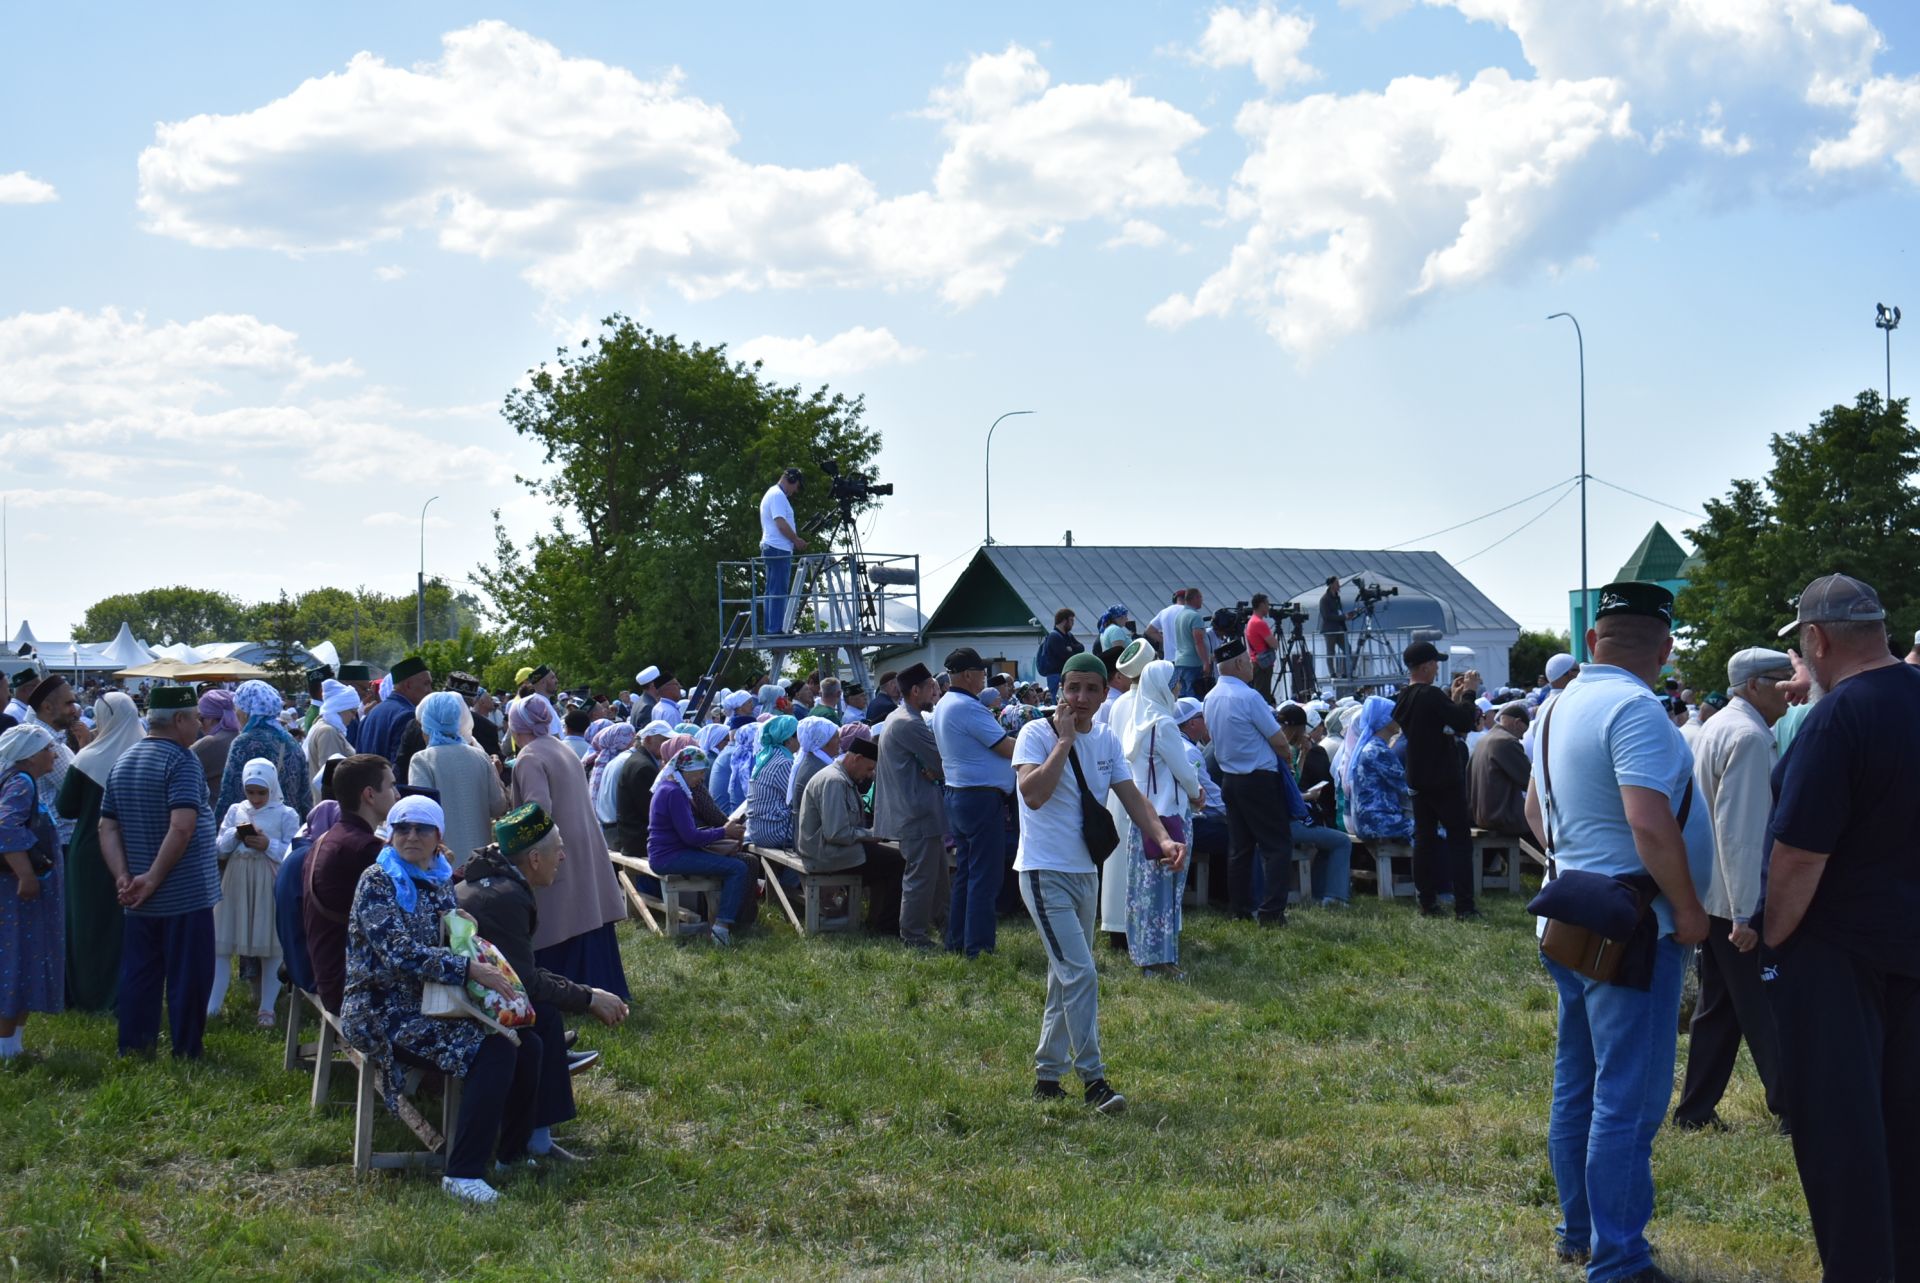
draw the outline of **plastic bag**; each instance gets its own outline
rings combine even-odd
[[[451,951],[458,955],[489,964],[503,972],[514,987],[515,997],[509,999],[475,981],[467,981],[465,989],[471,1001],[504,1027],[513,1028],[533,1025],[535,1015],[523,984],[510,964],[497,948],[478,934],[477,923],[468,913],[454,909],[445,915],[444,922]]]

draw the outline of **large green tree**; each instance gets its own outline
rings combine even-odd
[[[496,564],[480,571],[511,641],[558,667],[564,679],[621,688],[644,663],[670,665],[691,684],[717,649],[715,563],[757,555],[759,499],[785,465],[803,466],[809,478],[794,506],[803,525],[830,502],[818,461],[829,458],[848,470],[864,470],[880,442],[862,423],[863,402],[820,389],[810,394],[764,380],[755,365],[729,360],[725,348],[688,344],[615,315],[603,321],[601,334],[530,372],[526,386],[508,396],[503,413],[516,432],[541,444],[549,474],[520,480],[556,510],[551,526],[520,548],[496,521]]]
[[[1547,661],[1556,653],[1571,653],[1570,637],[1567,633],[1561,632],[1523,630],[1509,653],[1509,681],[1512,685],[1529,687],[1544,673]]]
[[[192,645],[242,639],[247,610],[239,601],[223,592],[180,586],[174,586],[113,595],[94,603],[72,631],[74,641],[107,642],[114,638],[123,622],[128,624],[136,638],[155,645],[171,642]]]
[[[1676,606],[1683,625],[1680,668],[1687,683],[1700,691],[1725,687],[1727,661],[1739,648],[1777,644],[1775,632],[1793,616],[1796,596],[1813,579],[1832,572],[1848,573],[1874,586],[1889,611],[1889,627],[1896,639],[1908,636],[1920,622],[1920,559],[1913,554],[1920,535],[1920,491],[1913,478],[1920,461],[1920,435],[1908,420],[1906,400],[1885,403],[1877,391],[1862,392],[1852,405],[1834,405],[1804,431],[1772,436],[1773,466],[1764,481],[1738,480],[1724,498],[1707,501],[1705,523],[1687,533],[1697,549],[1693,570]]]

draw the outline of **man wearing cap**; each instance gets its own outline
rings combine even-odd
[[[955,858],[946,932],[946,948],[971,958],[994,949],[997,931],[995,906],[1005,871],[1005,828],[1007,800],[1014,788],[1013,739],[978,697],[986,682],[986,663],[972,647],[958,647],[944,659],[951,687],[933,708],[932,725],[944,772],[946,825],[955,842]]]
[[[787,631],[788,595],[794,554],[808,548],[808,542],[797,532],[797,522],[791,500],[801,489],[802,475],[797,467],[787,467],[775,484],[764,493],[760,506],[761,541],[759,551],[765,567],[765,591],[761,627],[764,634],[779,634]]]
[[[169,685],[155,688],[148,697],[147,736],[125,750],[109,774],[99,814],[100,853],[115,881],[124,915],[118,1008],[120,1053],[150,1054],[157,1046],[164,992],[173,1056],[197,1060],[201,1053],[215,966],[214,906],[222,898],[214,825],[204,773],[188,746],[201,735],[197,702],[190,687]]]
[[[619,1025],[628,1016],[628,1004],[610,992],[577,983],[538,966],[532,943],[539,923],[535,890],[552,885],[567,857],[557,827],[539,803],[526,803],[505,815],[493,825],[494,845],[471,855],[460,872],[456,895],[460,908],[477,920],[479,936],[496,946],[522,982],[536,1015],[535,1027],[541,1035],[542,1065],[528,1153],[572,1160],[575,1156],[552,1142],[549,1129],[576,1116],[571,1074],[597,1060],[599,1053],[585,1053],[582,1063],[569,1064],[565,1016],[591,1015],[608,1027]]]
[[[1099,658],[1082,652],[1065,662],[1059,706],[1051,718],[1030,722],[1022,728],[1014,755],[1019,781],[1020,842],[1015,866],[1023,899],[1045,943],[1048,973],[1040,1040],[1035,1052],[1034,1098],[1043,1101],[1065,1098],[1061,1080],[1070,1067],[1083,1083],[1085,1105],[1106,1115],[1121,1112],[1127,1101],[1107,1083],[1099,1039],[1096,967],[1093,950],[1100,874],[1086,839],[1082,789],[1100,806],[1111,791],[1121,797],[1127,815],[1161,851],[1163,861],[1175,871],[1185,866],[1186,848],[1172,839],[1135,783],[1117,734],[1093,721],[1107,673]]]
[[[1603,586],[1586,646],[1593,659],[1544,714],[1526,805],[1530,824],[1554,860],[1557,877],[1574,870],[1614,877],[1651,876],[1655,888],[1652,953],[1643,962],[1645,986],[1594,980],[1543,955],[1542,960],[1558,991],[1558,1035],[1547,1148],[1562,1211],[1555,1252],[1565,1263],[1589,1259],[1588,1278],[1671,1283],[1654,1262],[1644,1231],[1655,1205],[1650,1149],[1671,1097],[1680,995],[1687,951],[1707,934],[1708,920],[1695,888],[1705,882],[1713,844],[1708,810],[1694,795],[1691,754],[1663,711],[1653,689],[1672,650],[1672,594],[1655,583],[1619,582]]]
[[[935,905],[943,905],[948,893],[943,811],[944,769],[937,740],[925,717],[939,700],[939,686],[925,665],[916,663],[898,675],[904,703],[875,729],[879,751],[874,803],[874,831],[899,843],[904,864],[900,900],[900,935],[903,943],[915,948],[932,949],[930,930]]]
[[[1244,639],[1254,662],[1255,674],[1254,686],[1269,703],[1273,702],[1273,687],[1280,644],[1270,618],[1271,610],[1269,594],[1262,592],[1253,594],[1250,603],[1251,611],[1244,633]]]
[[[353,688],[361,697],[361,717],[365,716],[378,703],[377,682],[373,679],[371,668],[368,664],[357,661],[341,663],[337,679]]]
[[[1318,799],[1331,809],[1331,766],[1313,738],[1320,720],[1298,702],[1283,702],[1276,714],[1292,756],[1291,764],[1282,764],[1283,782],[1289,809],[1291,839],[1296,848],[1304,846],[1315,850],[1309,870],[1311,899],[1323,908],[1343,908],[1350,902],[1352,838],[1347,833],[1322,819],[1321,814],[1303,791],[1309,786],[1303,775],[1310,752],[1318,754],[1323,777],[1310,785],[1318,791]]]
[[[904,688],[901,682],[899,673],[889,670],[879,675],[873,695],[863,711],[863,719],[878,730],[900,705]]]
[[[1451,882],[1456,918],[1472,921],[1480,916],[1474,902],[1471,815],[1467,797],[1462,739],[1476,724],[1479,714],[1464,673],[1455,677],[1451,691],[1443,693],[1435,684],[1442,655],[1433,642],[1415,641],[1402,652],[1409,682],[1394,701],[1394,719],[1405,735],[1407,780],[1414,807],[1413,870],[1420,913],[1425,917],[1442,914],[1438,898],[1444,884]]]
[[[1778,757],[1771,728],[1787,710],[1787,694],[1782,684],[1794,677],[1790,657],[1777,650],[1750,648],[1734,654],[1727,668],[1731,696],[1725,715],[1699,726],[1693,741],[1697,803],[1710,809],[1715,857],[1701,896],[1709,916],[1709,931],[1696,959],[1700,990],[1690,1029],[1687,1068],[1673,1122],[1684,1131],[1718,1124],[1716,1108],[1730,1079],[1743,1035],[1766,1091],[1768,1107],[1777,1118],[1785,1115],[1779,1080],[1777,1035],[1762,983],[1753,922],[1758,907],[1772,801],[1770,777]]]
[[[650,813],[653,789],[662,768],[662,748],[673,735],[673,726],[659,719],[644,725],[619,765],[614,809],[619,851],[637,857],[645,855],[650,831]]]
[[[307,670],[307,688],[308,702],[301,722],[302,732],[311,732],[314,723],[321,717],[321,703],[324,697],[324,682],[336,677],[332,667],[324,663]]]
[[[432,691],[432,675],[424,659],[416,656],[402,659],[391,669],[392,688],[389,694],[354,726],[350,737],[357,751],[382,756],[390,762],[398,763],[407,733],[415,720],[415,707]]]
[[[795,847],[806,872],[859,871],[869,896],[867,928],[870,933],[891,936],[900,931],[903,860],[900,850],[882,839],[877,829],[869,827],[862,796],[874,779],[878,763],[878,746],[870,739],[850,741],[835,760],[814,773],[803,788],[797,811]]]
[[[1538,710],[1542,713],[1579,674],[1579,666],[1570,654],[1558,653],[1548,659],[1543,677],[1546,685],[1541,688],[1541,698],[1537,703]],[[1533,760],[1538,715],[1527,728],[1522,738],[1522,746],[1529,761]]]
[[[1202,704],[1226,804],[1229,838],[1229,889],[1232,914],[1270,926],[1284,926],[1286,900],[1291,879],[1292,845],[1289,798],[1280,776],[1283,755],[1289,751],[1284,731],[1270,705],[1249,685],[1255,669],[1242,639],[1229,640],[1211,656],[1220,675]],[[1257,907],[1254,898],[1254,860],[1257,854],[1261,862],[1264,895]]]
[[[1480,737],[1470,754],[1468,777],[1470,808],[1475,827],[1510,837],[1531,837],[1525,811],[1525,796],[1532,769],[1520,740],[1530,726],[1526,703],[1517,700],[1498,707],[1493,728]]]
[[[84,723],[77,695],[62,676],[50,673],[24,692],[29,714],[20,723],[44,727],[52,735],[55,764],[37,783],[42,807],[54,818],[57,835],[63,850],[70,843],[76,821],[59,815],[56,801],[74,758],[74,751],[68,747],[68,736],[82,749],[91,741],[92,733]]]
[[[1800,596],[1797,619],[1781,635],[1799,630],[1799,649],[1822,695],[1773,775],[1772,845],[1764,885],[1762,978],[1778,1027],[1783,1085],[1798,1169],[1827,1280],[1920,1279],[1920,1112],[1913,1088],[1920,1075],[1920,797],[1913,768],[1920,757],[1920,674],[1890,654],[1881,602],[1867,584],[1838,573],[1815,581]]]

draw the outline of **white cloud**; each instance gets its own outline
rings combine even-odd
[[[730,353],[739,360],[762,362],[771,374],[780,377],[808,380],[836,378],[879,366],[912,363],[925,354],[922,350],[904,345],[885,327],[873,329],[859,325],[818,342],[810,334],[797,339],[770,335],[758,337],[733,346]]]
[[[384,283],[400,280],[408,274],[408,269],[398,265],[381,265],[374,268],[373,275],[376,280]]]
[[[946,145],[931,189],[887,198],[852,164],[805,169],[748,161],[726,110],[688,94],[677,69],[649,82],[623,68],[573,56],[496,20],[446,34],[441,59],[404,69],[367,53],[253,111],[163,123],[139,161],[139,206],[151,231],[210,247],[254,246],[297,254],[363,247],[429,231],[446,251],[514,262],[551,299],[597,289],[668,286],[691,300],[742,290],[828,285],[934,288],[958,305],[998,291],[1024,253],[1058,239],[1068,224],[1208,199],[1180,168],[1179,153],[1205,131],[1193,117],[1118,80],[1055,86],[1031,52],[1019,47],[975,59],[931,100]]]
[[[1129,219],[1124,222],[1119,232],[1104,242],[1103,248],[1113,249],[1129,247],[1144,248],[1155,248],[1165,243],[1169,239],[1168,234],[1161,226],[1145,220]]]
[[[1287,347],[1304,353],[1413,308],[1434,296],[1492,278],[1582,261],[1596,235],[1626,211],[1678,186],[1693,185],[1727,194],[1803,186],[1819,174],[1892,162],[1920,183],[1920,82],[1870,76],[1882,39],[1859,9],[1831,0],[1590,0],[1423,0],[1511,31],[1536,74],[1523,79],[1492,68],[1470,78],[1407,76],[1371,91],[1247,103],[1235,122],[1249,149],[1228,196],[1227,213],[1247,228],[1225,261],[1193,291],[1170,296],[1149,314],[1154,322],[1176,326],[1204,316],[1250,315]],[[1215,9],[1202,42],[1204,60],[1257,62],[1252,31],[1280,16],[1266,5],[1254,11]],[[1276,89],[1289,80],[1278,70],[1261,81]],[[1407,5],[1372,5],[1375,17]]]
[[[1224,6],[1213,9],[1193,56],[1196,61],[1217,68],[1248,65],[1261,85],[1274,92],[1317,77],[1320,73],[1301,58],[1315,27],[1311,18],[1294,13],[1282,13],[1265,1],[1255,8],[1242,10]]]
[[[401,406],[380,389],[360,385],[352,361],[321,362],[301,350],[296,334],[248,315],[213,315],[191,321],[156,323],[109,308],[90,314],[68,309],[0,318],[0,366],[10,373],[0,385],[0,419],[10,442],[37,458],[59,461],[61,473],[126,480],[154,470],[240,468],[248,481],[296,490],[309,481],[359,481],[373,458],[398,471],[430,468],[437,476],[499,482],[511,477],[511,468],[493,451],[443,440],[401,423],[490,414],[493,406],[423,409]],[[318,389],[344,383],[350,386],[325,394]]]
[[[300,515],[303,504],[293,496],[277,497],[272,505],[262,505],[258,493],[223,484],[182,486],[170,493],[123,492],[65,487],[11,489],[5,492],[9,508],[44,512],[57,523],[91,522],[123,533],[130,528],[151,528],[230,534],[241,520],[254,532],[286,530]]]
[[[24,171],[16,171],[0,175],[0,204],[36,204],[56,201],[58,197],[55,187],[49,183],[33,177]]]

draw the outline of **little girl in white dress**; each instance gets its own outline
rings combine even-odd
[[[223,864],[221,900],[215,911],[216,956],[215,983],[209,1002],[209,1017],[220,1014],[231,979],[245,958],[259,959],[258,1024],[271,1027],[275,1022],[274,1008],[281,984],[277,970],[281,954],[275,919],[274,883],[278,867],[285,858],[301,824],[297,812],[283,803],[276,765],[265,757],[249,760],[243,767],[244,801],[231,805],[222,820],[215,847]]]

